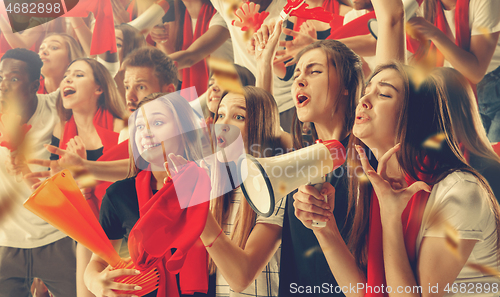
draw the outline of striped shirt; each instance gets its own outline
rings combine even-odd
[[[239,293],[232,290],[218,269],[216,273],[216,297],[225,297],[248,296],[261,297],[278,296],[280,258],[281,252],[281,244],[280,246],[262,272],[246,289]],[[233,225],[237,216],[241,199],[245,199],[240,189],[238,189],[231,202],[231,210],[227,222],[221,224],[225,234],[230,237],[233,229]],[[261,223],[271,224],[283,226],[284,211],[285,203],[284,199],[277,202],[275,208],[275,212],[269,217],[257,216],[256,224]]]

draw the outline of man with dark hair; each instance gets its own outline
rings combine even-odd
[[[76,266],[74,241],[23,207],[23,203],[31,194],[31,188],[22,181],[17,181],[9,170],[15,163],[17,167],[27,167],[26,163],[21,161],[20,153],[15,158],[7,148],[0,146],[0,211],[0,284],[0,296],[31,296],[30,287],[34,277],[41,278],[54,296],[76,296],[75,272]],[[39,84],[40,70],[43,64],[38,55],[31,51],[23,49],[14,49],[6,52],[2,57],[0,63],[0,113],[21,115],[21,124],[31,125],[31,129],[26,133],[23,154],[25,158],[49,159],[50,154],[43,145],[50,143],[54,127],[59,120],[55,106],[57,92],[46,95],[36,95]],[[31,171],[46,171],[47,167],[28,165]]]
[[[152,47],[139,48],[126,57],[122,65],[125,70],[124,79],[124,84],[126,92],[127,108],[131,113],[135,110],[140,100],[151,93],[162,92],[172,92],[176,90],[179,81],[177,77],[178,73],[177,68],[173,60],[160,50]]]

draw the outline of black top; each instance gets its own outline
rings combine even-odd
[[[109,186],[103,198],[100,211],[99,221],[104,231],[110,240],[124,239],[128,241],[128,235],[140,216],[139,211],[138,199],[135,184],[135,177],[126,179],[116,182]],[[215,296],[215,274],[209,277],[209,289],[207,294],[197,293],[193,295],[187,295],[181,294],[179,289],[180,296],[192,296],[196,297],[203,296]],[[156,297],[156,290],[144,296],[147,297]],[[179,279],[177,274],[177,284],[179,287]]]
[[[479,157],[475,155],[471,154],[469,162],[471,167],[478,171],[487,181],[492,189],[493,192],[497,200],[500,202],[500,164],[485,158]]]
[[[290,80],[293,76],[296,64],[286,67],[286,73],[284,78],[280,78],[281,80],[286,81]],[[328,29],[323,31],[317,31],[317,39],[319,40],[323,40],[327,39],[331,32],[331,28]],[[294,25],[295,24],[287,20],[286,26],[288,29],[293,30]],[[287,35],[285,39],[286,41],[290,41],[293,40],[293,37]],[[285,64],[288,62],[287,60]]]
[[[87,156],[87,160],[94,161],[95,161],[102,156],[103,152],[103,147],[100,148],[95,150],[86,150]],[[58,147],[59,147],[60,141],[58,138],[53,135],[52,137],[51,144],[52,145]],[[57,160],[59,159],[59,155],[55,154],[51,154],[50,159],[51,160]]]
[[[293,195],[298,191],[296,190],[287,196],[282,233],[279,296],[297,296],[292,292],[299,286],[321,286],[326,283],[330,291],[330,285],[337,286],[336,280],[335,280],[324,255],[313,231],[305,227],[301,221],[295,215],[295,209],[293,205]],[[345,241],[352,225],[352,220],[351,216],[346,223],[348,203],[348,180],[346,172],[346,166],[345,164],[326,176],[326,180],[336,188],[334,215],[337,225]],[[307,294],[307,296],[324,296],[324,293],[318,292],[315,294]],[[348,143],[348,137],[341,142],[346,148]],[[333,296],[345,296],[341,293],[336,294],[333,288]]]

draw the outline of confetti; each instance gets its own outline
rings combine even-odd
[[[213,58],[209,58],[207,61],[210,68],[213,73],[214,78],[216,78],[218,83],[219,87],[228,91],[239,94],[243,94],[243,88],[233,63],[229,62],[225,60]]]
[[[425,148],[440,150],[443,142],[446,138],[446,135],[443,133],[439,133],[430,137],[427,140],[426,139],[422,145]]]
[[[493,268],[486,266],[474,263],[466,263],[467,266],[484,274],[494,276],[500,278],[500,271],[497,270]]]

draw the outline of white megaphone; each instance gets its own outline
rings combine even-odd
[[[404,9],[405,13],[405,22],[406,22],[412,18],[415,14],[423,0],[403,0]],[[375,19],[370,19],[368,22],[368,27],[371,34],[377,39],[378,35],[378,29],[377,20]]]
[[[242,182],[241,188],[243,193],[249,204],[256,213],[268,217],[273,213],[276,202],[281,199],[301,185],[308,184],[317,185],[316,189],[321,190],[321,184],[325,181],[324,176],[340,166],[345,162],[346,151],[342,144],[336,140],[325,141],[317,140],[315,144],[299,150],[279,156],[267,158],[256,158],[248,154],[238,160],[238,169]],[[324,227],[325,222],[313,222],[313,226],[318,227]]]

